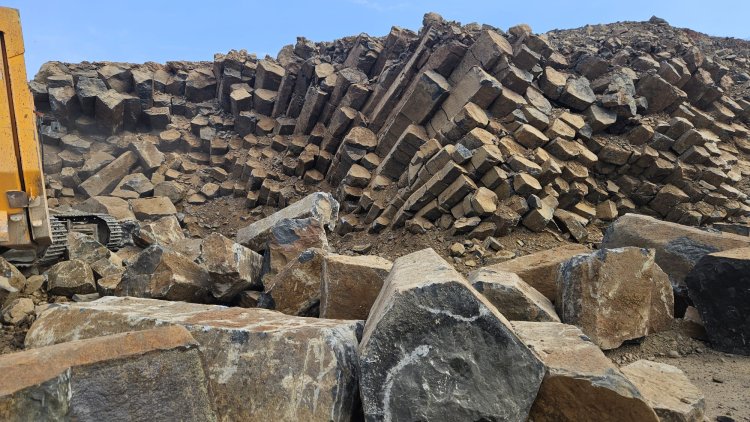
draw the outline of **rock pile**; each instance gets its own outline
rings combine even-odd
[[[383,38],[362,35],[322,44],[302,38],[282,49],[276,58],[259,58],[242,50],[216,55],[213,62],[177,62],[138,65],[119,63],[45,64],[31,84],[37,109],[43,113],[42,136],[51,195],[59,202],[108,212],[124,217],[150,218],[172,213],[172,205],[201,204],[221,196],[242,196],[250,209],[262,204],[282,208],[300,198],[307,185],[328,186],[341,205],[341,234],[362,229],[377,233],[388,227],[436,227],[480,239],[508,234],[518,224],[536,232],[555,227],[580,242],[588,241],[587,225],[635,211],[682,224],[696,225],[743,220],[750,212],[743,176],[748,175],[750,101],[746,100],[748,58],[717,48],[719,41],[706,37],[688,37],[685,32],[657,22],[596,26],[594,31],[574,30],[535,34],[524,24],[508,30],[449,22],[434,14],[426,15],[419,34],[395,27]]]

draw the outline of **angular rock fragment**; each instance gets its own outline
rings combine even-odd
[[[207,301],[210,282],[208,271],[187,257],[159,244],[155,244],[141,251],[136,260],[126,270],[118,287],[117,295],[164,299],[169,300],[201,303]]]
[[[308,248],[317,248],[328,250],[328,243],[325,231],[317,219],[309,217],[301,219],[284,219],[280,221],[272,228],[264,258],[264,274],[275,275],[289,262],[293,260]]]
[[[272,229],[277,223],[283,219],[298,219],[308,217],[313,217],[331,230],[333,229],[338,215],[339,204],[330,194],[322,192],[315,192],[287,207],[267,217],[239,230],[236,237],[237,242],[256,251],[261,251],[265,248],[265,244],[269,237]]]
[[[705,402],[703,393],[693,385],[681,370],[671,365],[644,360],[639,360],[621,368],[622,373],[635,385],[645,400],[654,410],[661,421],[672,421],[699,422],[704,420]]]
[[[27,279],[18,269],[4,258],[0,256],[0,307],[4,306],[6,300],[14,298],[14,294],[21,292],[26,285]]]
[[[205,266],[208,271],[210,281],[209,290],[216,299],[226,302],[231,300],[242,291],[250,289],[257,290],[261,288],[260,276],[263,260],[261,255],[229,239],[218,233],[212,233],[203,239],[201,246],[201,252],[197,261]]]
[[[91,267],[82,260],[78,259],[70,259],[72,260],[58,262],[47,271],[48,285],[48,292],[52,295],[58,295],[70,297],[76,294],[87,294],[96,292],[96,287],[93,273]]]
[[[737,248],[750,247],[750,238],[729,233],[714,233],[683,225],[659,220],[649,216],[634,214],[627,214],[617,219],[606,231],[602,244],[602,248],[614,248],[628,246],[642,247],[654,249],[656,253],[656,262],[661,269],[668,274],[671,282],[675,289],[675,295],[683,297],[680,307],[676,309],[676,316],[681,316],[687,304],[684,299],[687,295],[684,279],[696,263],[706,254]]]
[[[530,413],[529,420],[540,421],[573,421],[588,420],[611,421],[658,421],[659,419],[639,391],[583,332],[575,326],[552,322],[524,322],[519,321],[511,323],[522,340],[539,358],[546,367],[546,373],[540,389]]]
[[[504,316],[511,321],[560,322],[559,318],[556,313],[552,302],[526,283],[517,275],[513,273],[494,270],[488,267],[472,272],[469,276],[469,281],[476,290],[484,295],[498,310]]]
[[[427,249],[397,259],[370,313],[359,351],[361,376],[360,387],[365,419],[377,420],[525,420],[543,377],[543,369],[540,363],[515,335],[506,319],[433,250]],[[446,390],[440,380],[450,380]],[[462,399],[456,401],[456,395],[460,390]]]
[[[274,275],[265,278],[265,291],[273,300],[273,309],[289,315],[312,316],[318,316],[321,294],[321,285],[323,277],[323,261],[327,252],[321,249],[311,248],[302,252],[294,259],[290,261]]]
[[[176,214],[177,210],[169,199],[165,197],[151,197],[149,198],[143,198],[133,199],[129,201],[132,210],[136,218],[140,220],[152,220],[167,216]]]
[[[209,396],[208,383],[196,341],[184,327],[171,326],[67,342],[0,356],[0,369],[5,376],[0,383],[0,413],[4,420],[151,420],[217,420]]]
[[[558,278],[558,296],[555,303],[562,321],[577,326],[602,349],[610,349],[618,347],[626,340],[636,339],[665,329],[670,325],[673,313],[674,300],[668,278],[655,262],[655,251],[632,247],[615,249],[603,249],[593,253],[574,256],[561,265]]]
[[[376,299],[393,264],[389,260],[376,256],[350,256],[334,254],[328,254],[324,256],[320,297],[320,317],[335,319],[367,319],[371,308]]]
[[[36,347],[166,325],[181,325],[188,329],[200,346],[210,387],[212,401],[218,420],[317,420],[350,421],[355,408],[358,374],[356,369],[358,336],[362,329],[361,322],[290,317],[274,311],[132,298],[105,297],[96,301],[69,305],[53,305],[37,319],[26,337],[26,347]]]
[[[746,247],[707,254],[700,259],[688,274],[685,280],[689,295],[699,312],[712,347],[725,352],[746,355],[750,355],[750,322],[747,317],[750,313],[750,247]]]
[[[557,299],[557,286],[556,282],[560,265],[575,255],[589,252],[589,250],[585,245],[570,244],[534,253],[516,258],[486,267],[487,270],[515,273],[525,282],[553,302]]]

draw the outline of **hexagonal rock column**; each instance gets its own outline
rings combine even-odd
[[[57,344],[0,356],[0,370],[4,376],[0,381],[0,419],[7,421],[57,420],[163,420],[216,421],[209,396],[207,379],[198,349],[198,344],[184,327],[170,326]]]
[[[578,255],[561,264],[558,279],[558,298],[556,302],[558,314],[563,322],[578,326],[595,343],[605,350],[619,347],[624,341],[639,338],[664,329],[669,326],[673,317],[674,298],[668,278],[654,261],[655,251],[647,249],[630,247],[600,250],[590,254]]]
[[[657,417],[636,388],[599,349],[575,326],[551,322],[520,322],[513,322],[513,328],[522,341],[535,352],[547,368],[545,377],[531,411],[529,419],[536,422],[549,421],[658,421]]]
[[[542,379],[544,371],[542,364],[515,335],[508,321],[455,270],[432,249],[425,249],[397,259],[370,313],[359,351],[361,372],[360,391],[366,420],[492,420],[525,421]]]
[[[349,421],[353,411],[357,388],[357,344],[362,322],[293,317],[263,309],[250,309],[133,298],[105,297],[96,301],[66,305],[53,305],[41,314],[30,329],[25,341],[26,347],[37,347],[69,341],[167,325],[181,325],[188,329],[200,345],[210,386],[211,395],[219,420],[298,421]]]
[[[672,421],[699,422],[704,420],[705,402],[703,393],[695,387],[681,370],[671,365],[644,360],[639,360],[621,368],[622,373],[637,387],[646,401],[654,409],[661,421]]]
[[[708,254],[699,261],[686,278],[689,294],[700,314],[712,347],[725,352],[750,355],[750,284],[750,248],[739,248],[727,251]]]

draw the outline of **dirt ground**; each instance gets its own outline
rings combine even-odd
[[[649,336],[639,344],[626,344],[617,349],[605,352],[616,364],[623,366],[640,359],[647,359],[672,365],[682,370],[695,386],[701,390],[705,396],[706,408],[706,418],[711,421],[750,421],[750,356],[743,356],[724,353],[711,349],[707,343],[688,337],[689,327],[680,320],[676,320],[671,330]]]

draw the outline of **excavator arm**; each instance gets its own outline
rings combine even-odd
[[[122,227],[111,216],[100,214],[68,213],[50,216],[46,196],[40,145],[38,141],[33,99],[28,87],[24,59],[24,45],[22,37],[19,12],[14,9],[0,7],[0,254],[18,265],[30,265],[35,263],[49,265],[62,258],[67,250],[67,232],[78,231],[93,236],[114,251],[122,244]]]
[[[0,247],[11,249],[38,249],[52,243],[51,231],[42,166],[40,145],[37,139],[36,122],[32,97],[28,88],[24,60],[24,45],[21,31],[20,18],[17,10],[8,8],[0,8]]]

